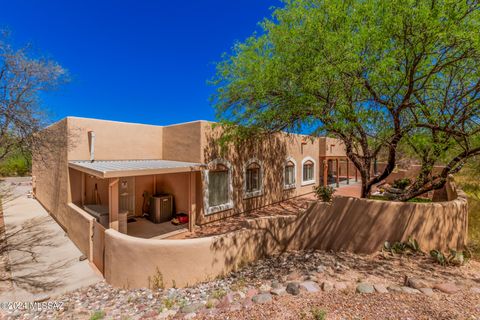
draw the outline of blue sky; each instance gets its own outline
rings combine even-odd
[[[70,72],[72,82],[45,96],[44,101],[54,121],[69,115],[123,121],[157,124],[168,124],[200,119],[214,120],[214,112],[208,99],[214,90],[206,83],[215,73],[214,63],[220,59],[222,53],[230,50],[235,40],[243,40],[259,28],[257,23],[271,14],[271,6],[280,5],[280,0],[191,0],[187,1],[121,0],[79,0],[75,1],[57,0],[2,0],[0,14],[0,28],[8,28],[15,43],[19,44],[32,43],[35,49],[57,61]]]

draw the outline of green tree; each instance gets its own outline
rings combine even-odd
[[[29,160],[34,152],[39,149],[50,148],[54,145],[59,145],[59,137],[53,134],[49,136],[45,135],[43,139],[39,139],[35,134],[47,125],[49,120],[41,100],[41,94],[53,89],[67,80],[68,76],[67,71],[54,61],[34,54],[28,45],[19,49],[12,46],[8,34],[0,30],[0,162],[4,170],[7,163],[22,154],[24,160]]]
[[[368,196],[372,186],[387,177],[395,167],[399,143],[407,139],[415,146],[417,142],[410,136],[419,134],[431,137],[430,142],[436,144],[435,134],[446,133],[459,118],[447,125],[449,112],[464,112],[464,119],[471,127],[479,116],[477,98],[480,61],[480,17],[478,1],[458,0],[295,0],[283,2],[284,6],[275,10],[271,18],[261,22],[263,32],[235,45],[232,53],[226,54],[217,67],[217,74],[212,83],[218,88],[213,100],[219,119],[227,131],[226,137],[246,137],[252,134],[286,131],[310,130],[311,135],[330,134],[340,139],[345,143],[347,155],[359,171],[362,179],[362,197]],[[387,164],[384,171],[375,176],[371,176],[372,166],[380,153],[386,154]],[[434,149],[456,148],[460,146],[454,137]],[[427,190],[425,179],[416,186],[418,192]],[[469,157],[476,153],[471,148],[460,157]],[[442,152],[432,153],[436,161],[440,161]],[[431,187],[438,188],[443,184],[439,181]],[[451,103],[460,104],[456,110]],[[474,127],[468,134],[474,134]]]

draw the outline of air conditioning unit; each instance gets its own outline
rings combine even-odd
[[[160,194],[152,196],[150,203],[150,213],[148,218],[154,223],[159,223],[166,222],[171,220],[173,215],[173,196],[169,194]]]

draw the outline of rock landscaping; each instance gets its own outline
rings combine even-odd
[[[409,318],[409,314],[424,311],[415,309],[418,302],[431,307],[440,319],[464,318],[477,319],[480,314],[480,263],[473,261],[462,267],[444,267],[434,264],[425,256],[404,257],[379,254],[367,256],[344,253],[335,254],[318,251],[303,251],[286,253],[259,261],[219,279],[187,288],[150,290],[146,289],[125,289],[113,288],[104,282],[57,297],[50,297],[50,301],[63,302],[60,310],[27,310],[5,311],[6,319],[88,319],[94,315],[107,319],[245,319],[284,319],[300,319],[304,312],[306,318],[313,318],[324,309],[327,313],[327,319],[376,318],[387,318],[388,312],[397,312],[404,319]],[[451,310],[447,306],[456,304],[462,306]],[[385,305],[396,305],[390,308]]]

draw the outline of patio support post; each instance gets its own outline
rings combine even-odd
[[[356,167],[355,168],[355,182],[358,182],[358,171]]]
[[[85,203],[85,192],[86,194],[85,188],[86,180],[86,176],[84,172],[82,172],[81,175],[81,202],[82,208]]]
[[[339,187],[339,160],[337,157],[335,161],[336,161],[336,186]]]
[[[119,179],[117,178],[110,178],[109,183],[109,222],[110,228],[111,228],[118,231],[119,229],[118,212],[119,214]]]
[[[328,185],[328,160],[325,158],[322,163],[323,165],[323,185],[326,186]]]
[[[347,180],[347,184],[349,184],[349,161],[347,157],[346,162],[346,170]]]
[[[195,172],[190,172],[189,177],[189,212],[190,210],[189,219],[189,232],[194,232],[196,217],[196,177]]]

